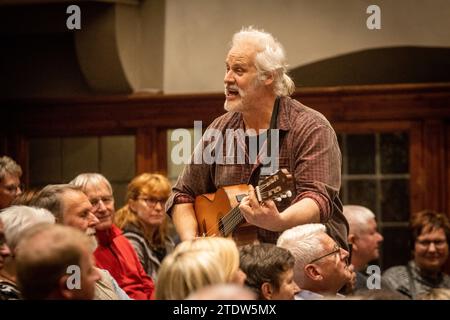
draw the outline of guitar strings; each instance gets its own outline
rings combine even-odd
[[[230,232],[234,230],[235,228],[244,218],[242,214],[239,209],[239,206],[237,206],[231,210],[228,214],[220,218],[219,219],[219,220],[222,224],[223,228],[222,232],[226,235]],[[267,183],[262,183],[259,185],[260,189],[260,193],[262,198],[267,198],[269,193],[269,192],[263,190],[272,183],[268,182],[265,182]],[[207,236],[209,234],[213,228],[214,227],[210,227],[206,232]]]

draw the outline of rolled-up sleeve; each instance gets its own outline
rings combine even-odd
[[[305,139],[299,139],[294,142],[293,150],[296,150],[294,161],[294,171],[297,194],[292,203],[297,202],[305,198],[309,198],[315,201],[320,210],[320,222],[325,223],[330,219],[333,211],[333,201],[338,195],[341,182],[341,156],[335,132],[329,125],[317,124],[313,124],[307,127],[302,134]]]

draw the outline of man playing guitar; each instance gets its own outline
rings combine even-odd
[[[191,163],[186,165],[175,186],[166,206],[167,213],[171,214],[176,228],[182,240],[190,239],[200,235],[194,207],[195,198],[203,194],[211,193],[225,186],[244,184],[250,184],[248,191],[240,201],[239,209],[248,223],[258,227],[258,237],[263,242],[275,242],[280,232],[298,225],[319,222],[325,224],[328,232],[343,248],[347,248],[348,225],[342,213],[342,204],[339,198],[339,192],[341,180],[341,156],[335,133],[330,124],[323,115],[288,96],[296,90],[294,84],[287,74],[286,64],[283,47],[270,34],[250,27],[242,30],[234,35],[232,45],[225,62],[226,70],[224,81],[226,98],[224,106],[227,113],[214,120],[207,130],[214,129],[225,137],[228,129],[245,132],[245,137],[238,136],[236,146],[245,156],[244,164],[238,160],[239,152],[235,152],[231,157],[227,152],[226,139],[213,139],[206,133],[194,152]],[[293,178],[292,197],[287,197],[275,205],[272,200],[259,201],[253,187],[261,181],[265,162],[263,149],[274,150],[267,145],[276,142],[276,163],[271,163],[272,168],[287,169]],[[213,149],[223,153],[223,159],[210,163],[199,163],[194,161],[204,147],[223,144],[223,148]],[[256,139],[255,134],[259,136],[256,153],[252,148],[252,139]],[[257,153],[258,157],[253,162],[251,155]],[[277,134],[269,136],[265,133],[273,131]]]

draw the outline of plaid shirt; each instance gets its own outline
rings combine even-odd
[[[344,248],[348,248],[347,241],[348,224],[342,213],[342,204],[339,198],[339,192],[341,180],[341,155],[335,133],[327,119],[320,113],[303,105],[299,102],[288,97],[280,97],[277,127],[279,131],[279,146],[278,162],[279,168],[286,168],[293,176],[295,184],[294,196],[290,199],[276,204],[280,212],[290,205],[299,201],[304,198],[310,198],[316,202],[320,210],[320,221],[326,225],[329,234]],[[174,204],[187,203],[193,203],[198,195],[214,192],[219,188],[223,186],[254,182],[254,175],[258,173],[259,164],[249,160],[247,147],[243,141],[237,141],[233,155],[227,154],[226,138],[221,140],[214,140],[204,135],[192,156],[190,164],[186,165],[173,189],[166,206],[169,215]],[[208,129],[217,129],[225,138],[227,129],[245,129],[242,114],[237,112],[228,112],[212,122]],[[222,151],[224,158],[221,164],[218,160],[212,164],[201,163],[195,164],[194,158],[212,143],[223,143]],[[261,229],[260,236],[261,241],[275,243],[279,234],[271,231]],[[237,148],[245,148],[245,164],[238,164]]]

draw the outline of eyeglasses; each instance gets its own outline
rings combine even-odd
[[[341,249],[339,245],[335,243],[334,248],[333,246],[333,251],[319,257],[311,261],[310,260],[310,265],[311,264],[320,260],[326,257],[334,255],[338,253],[340,254]]]
[[[106,206],[112,203],[114,199],[113,196],[105,196],[97,198],[89,199],[90,202],[93,207],[94,208],[98,208],[101,202]]]
[[[443,248],[447,242],[444,240],[416,240],[416,241],[420,246],[427,247],[427,248],[433,243],[435,247],[439,248]]]
[[[149,208],[154,208],[157,204],[158,202],[164,209],[167,200],[166,198],[162,199],[150,198],[136,198],[139,200],[143,200]]]

